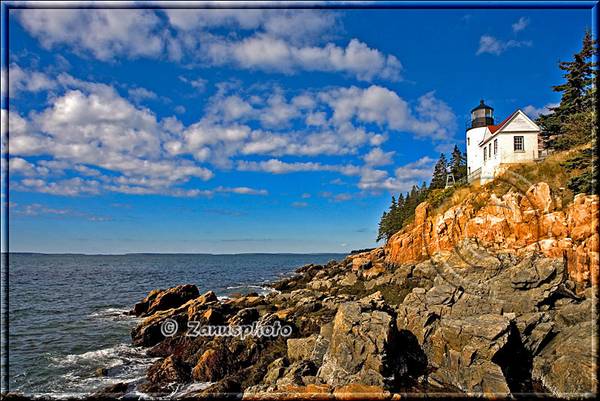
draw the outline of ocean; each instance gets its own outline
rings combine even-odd
[[[309,263],[325,263],[333,259],[342,259],[345,254],[242,254],[236,255],[172,254],[83,255],[10,254],[9,271],[10,355],[10,390],[26,394],[50,397],[83,396],[118,382],[138,382],[145,374],[145,369],[154,361],[144,356],[144,350],[131,345],[130,330],[137,322],[136,318],[123,314],[152,289],[165,288],[187,283],[197,285],[201,293],[210,290],[223,297],[240,292],[267,292],[266,284],[291,273],[297,268]],[[99,374],[99,368],[108,368],[107,374]]]

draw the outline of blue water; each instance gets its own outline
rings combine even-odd
[[[185,283],[196,284],[201,291],[213,290],[221,297],[237,292],[265,292],[264,284],[291,273],[296,268],[309,263],[324,263],[330,260],[344,258],[342,254],[256,254],[228,255],[180,254],[172,255],[150,254],[115,255],[65,255],[11,254],[9,263],[10,361],[10,390],[32,395],[78,396],[88,394],[107,385],[121,381],[138,382],[152,360],[145,357],[142,350],[131,346],[129,330],[136,324],[136,318],[122,315],[154,288],[166,288]],[[98,375],[97,368],[110,367],[108,376]]]

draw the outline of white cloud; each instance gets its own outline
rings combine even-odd
[[[308,207],[309,204],[307,202],[303,202],[297,201],[295,203],[294,201],[291,205],[296,208],[304,208]]]
[[[523,108],[523,112],[528,115],[532,119],[537,119],[541,115],[545,115],[550,114],[553,112],[551,109],[559,106],[561,103],[549,103],[544,106],[540,107],[536,107],[532,105],[528,105]]]
[[[345,48],[329,43],[323,47],[310,46],[298,47],[280,38],[264,34],[257,34],[238,41],[232,41],[227,39],[214,37],[202,46],[212,64],[216,65],[233,64],[239,68],[257,69],[261,70],[281,72],[290,74],[299,71],[343,72],[364,81],[371,81],[375,79],[384,79],[394,81],[400,80],[400,74],[402,67],[400,61],[393,55],[385,55],[378,50],[370,48],[364,43],[356,39],[352,39]]]
[[[164,11],[167,15],[171,25],[180,31],[198,31],[221,27],[244,30],[260,30],[269,34],[296,42],[312,41],[318,39],[337,26],[337,13],[321,10],[277,10],[255,9],[199,9],[195,10],[185,9],[168,9]]]
[[[77,52],[91,54],[97,59],[105,61],[112,60],[118,56],[137,57],[156,57],[162,54],[166,34],[162,31],[160,18],[151,10],[126,9],[25,9],[17,11],[17,16],[20,22],[29,33],[38,39],[45,48],[51,49],[61,45],[67,45]]]
[[[402,192],[409,191],[413,185],[420,185],[422,182],[430,179],[433,170],[434,160],[428,157],[424,157],[414,162],[398,167],[395,171],[394,176],[389,176],[388,171],[373,169],[366,166],[361,172],[361,178],[358,185],[360,189],[367,190],[386,190],[392,192]]]
[[[318,10],[183,10],[171,9],[165,10],[167,23],[154,10],[116,9],[25,9],[18,11],[17,16],[22,26],[46,48],[53,49],[64,45],[78,53],[91,55],[99,60],[110,61],[122,56],[131,58],[144,57],[185,60],[216,65],[230,64],[242,69],[255,69],[288,73],[304,71],[341,72],[365,81],[380,79],[396,81],[400,79],[401,63],[394,55],[387,55],[356,39],[351,39],[345,47],[322,42],[338,30],[337,14]],[[223,28],[248,31],[239,39],[213,32],[218,28]],[[201,86],[202,81],[195,80],[191,85]]]
[[[524,17],[520,17],[519,20],[512,24],[512,29],[514,33],[517,33],[523,30],[528,26],[530,21],[528,18]]]
[[[180,76],[179,79],[183,82],[187,83],[188,84],[193,88],[200,92],[204,91],[206,89],[206,85],[208,81],[206,79],[200,78],[191,79],[184,76]]]
[[[269,159],[271,160],[257,162],[240,160],[237,164],[237,169],[240,171],[248,171],[267,172],[275,174],[284,174],[297,172],[318,171],[328,171],[337,172],[346,175],[356,175],[359,170],[357,166],[351,165],[326,165],[316,162],[299,162],[289,163],[276,159]]]
[[[46,108],[23,117],[13,111],[9,117],[3,109],[2,120],[9,118],[11,129],[11,155],[18,165],[10,171],[20,176],[19,189],[66,195],[101,193],[107,191],[135,194],[168,194],[174,196],[212,196],[217,193],[266,195],[266,190],[244,187],[218,187],[211,189],[189,188],[195,180],[210,180],[214,174],[212,169],[231,169],[279,174],[314,171],[327,172],[360,177],[359,188],[371,190],[399,188],[406,184],[401,176],[390,177],[388,173],[374,167],[392,164],[394,152],[385,152],[380,148],[389,136],[402,132],[419,137],[449,140],[455,127],[455,117],[451,109],[431,91],[410,104],[396,93],[382,86],[327,88],[321,91],[309,90],[290,94],[278,87],[264,86],[245,88],[234,85],[216,85],[218,93],[208,100],[204,116],[197,122],[186,126],[175,117],[158,118],[151,110],[132,103],[107,84],[82,81],[67,74],[60,74],[53,83],[55,91]],[[364,167],[346,162],[282,161],[283,156],[310,157],[323,155],[334,156],[353,155],[364,160]],[[152,98],[154,93],[134,88],[128,91],[129,97]],[[265,161],[239,160],[248,156],[269,156]],[[303,125],[308,115],[315,116],[317,124]],[[367,127],[372,124],[380,125],[381,132],[370,132]]]
[[[22,92],[35,92],[46,91],[56,87],[56,82],[52,80],[49,76],[39,71],[25,70],[13,62],[8,69],[8,75],[3,68],[2,75],[2,96],[6,96],[6,88],[8,88],[8,95],[11,97],[16,97]],[[8,76],[8,86],[6,84]]]
[[[337,89],[322,94],[322,99],[332,107],[334,111],[332,119],[338,124],[347,123],[354,118],[367,123],[375,123],[393,130],[411,132],[419,136],[427,136],[437,138],[447,138],[456,127],[455,117],[450,108],[443,101],[436,99],[432,91],[419,98],[415,113],[411,111],[408,103],[394,92],[381,86],[372,85],[365,89],[354,87]]]
[[[51,106],[39,112],[32,112],[27,121],[12,111],[9,117],[11,134],[10,141],[10,152],[12,156],[33,156],[52,157],[54,164],[43,160],[29,166],[20,163],[14,171],[23,175],[30,175],[43,167],[56,174],[63,174],[65,169],[87,176],[97,176],[101,174],[97,168],[113,173],[99,176],[93,180],[88,179],[51,181],[35,179],[21,180],[21,188],[42,192],[68,195],[98,193],[103,189],[159,193],[195,178],[208,181],[213,175],[211,170],[187,160],[173,157],[162,147],[174,134],[165,129],[169,124],[161,124],[150,110],[135,107],[110,87],[102,84],[84,83],[68,77],[63,77],[62,84],[80,86],[76,89],[67,89],[63,95],[53,98]],[[7,116],[3,110],[3,120]]]
[[[392,158],[395,152],[391,151],[389,152],[385,152],[380,148],[374,148],[362,157],[367,165],[374,166],[379,166],[388,165],[394,163]]]
[[[219,192],[232,193],[246,195],[262,195],[260,196],[268,195],[268,191],[263,189],[257,189],[246,187],[221,187],[216,187],[215,192]]]
[[[503,41],[492,36],[488,35],[484,35],[480,37],[479,46],[476,54],[478,55],[487,53],[497,55],[499,55],[511,48],[526,47],[532,47],[532,41],[521,41],[513,40]]]
[[[89,221],[98,222],[109,221],[111,217],[95,215],[67,208],[51,208],[38,203],[35,203],[23,205],[14,203],[16,204],[11,204],[9,212],[17,216],[37,217],[40,216],[50,216],[62,218],[69,217],[74,217],[79,219],[83,218]]]
[[[135,102],[140,103],[145,100],[153,100],[158,99],[158,95],[152,91],[149,90],[145,88],[139,87],[135,87],[137,88],[132,88],[128,90],[129,97],[135,101]]]

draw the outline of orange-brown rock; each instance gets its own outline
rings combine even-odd
[[[196,381],[207,382],[214,382],[224,377],[226,373],[225,368],[225,356],[219,350],[211,349],[207,349],[200,357],[196,365],[192,371],[192,376]]]
[[[327,385],[315,384],[309,384],[305,386],[293,385],[282,386],[282,388],[276,391],[268,392],[244,393],[243,400],[294,400],[311,400],[315,401],[326,400],[333,400],[334,396],[331,392],[331,387]]]
[[[370,386],[357,383],[354,383],[336,388],[333,393],[336,400],[361,400],[365,399],[374,400],[372,399],[378,400],[391,399],[391,393],[378,386]]]
[[[476,239],[482,246],[496,250],[514,250],[518,254],[535,248],[546,256],[566,258],[569,278],[581,287],[598,284],[598,211],[599,199],[597,195],[578,194],[573,202],[561,210],[561,205],[546,183],[541,182],[531,186],[525,193],[512,190],[500,197],[494,194],[491,187],[470,194],[461,202],[442,213],[434,213],[425,201],[415,209],[415,221],[392,236],[384,248],[386,262],[397,265],[411,263],[423,260],[439,251],[452,251],[460,240],[467,238]]]

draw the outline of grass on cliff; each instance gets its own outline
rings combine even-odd
[[[595,185],[592,175],[593,161],[592,162],[593,152],[592,143],[578,146],[572,149],[552,154],[540,162],[516,165],[509,170],[521,176],[532,184],[540,182],[546,182],[549,186],[553,194],[559,195],[562,201],[562,205],[565,206],[573,201],[574,196],[580,193],[585,193],[589,194],[593,193]],[[510,188],[509,184],[501,182],[494,182],[487,185],[493,186],[495,195],[501,195],[507,192]]]
[[[569,150],[555,153],[538,162],[514,165],[508,170],[524,178],[523,182],[518,182],[519,190],[527,191],[527,182],[533,183],[546,182],[554,194],[561,196],[562,206],[568,205],[577,193],[594,193],[595,185],[593,178],[593,151],[592,142]],[[431,206],[433,214],[443,213],[451,207],[459,204],[465,200],[470,194],[483,188],[490,189],[499,197],[505,194],[514,186],[500,180],[496,180],[481,187],[477,182],[445,189],[431,190],[426,199]]]
[[[516,187],[521,191],[527,191],[530,183],[547,182],[553,194],[557,194],[561,199],[561,206],[565,207],[572,202],[575,195],[580,193],[595,194],[594,165],[593,143],[589,143],[575,147],[569,150],[557,152],[550,155],[543,160],[533,163],[517,164],[508,168],[509,171],[523,177],[523,179],[509,179],[515,175],[505,173],[509,182],[516,181]],[[432,215],[440,214],[461,203],[470,195],[481,190],[488,190],[500,197],[515,187],[509,183],[501,180],[495,180],[482,186],[477,181],[469,184],[464,183],[445,189],[433,189],[429,190],[424,200],[429,203]],[[486,202],[484,198],[475,197],[472,201],[475,210],[485,206]],[[403,228],[414,221],[414,209],[411,214],[403,221]]]

